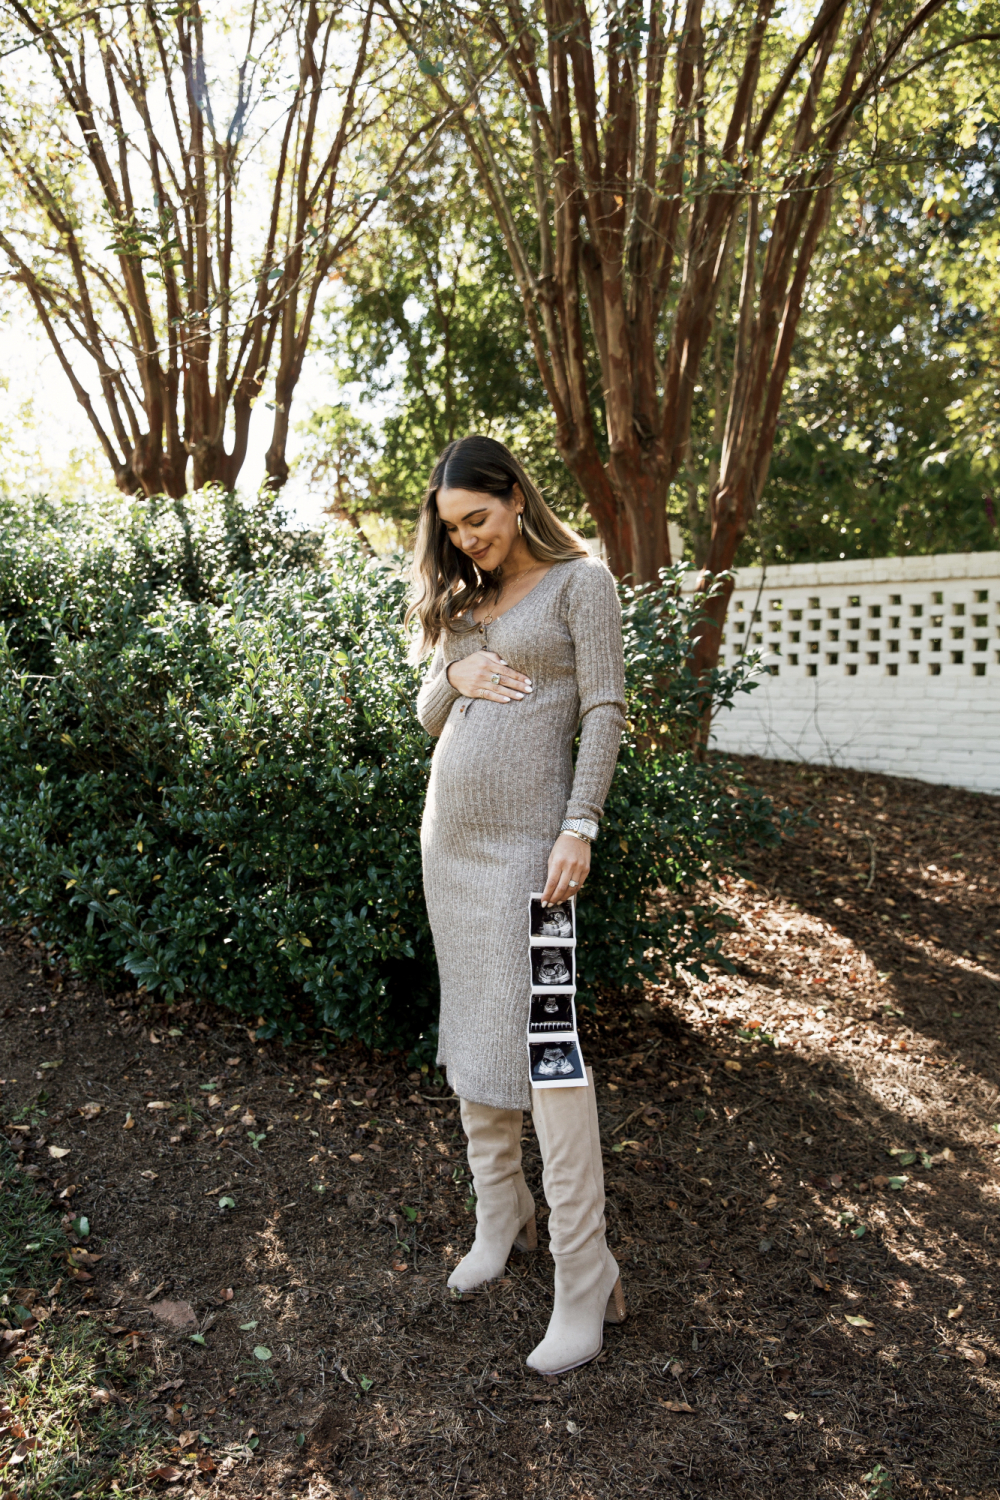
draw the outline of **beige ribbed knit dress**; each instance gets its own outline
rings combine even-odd
[[[590,558],[556,564],[527,595],[488,627],[486,642],[479,630],[449,634],[437,647],[416,704],[421,724],[439,740],[434,755],[421,831],[425,893],[440,974],[441,1002],[438,1060],[456,1094],[473,1102],[509,1109],[531,1108],[526,1032],[530,992],[527,913],[529,892],[544,889],[549,855],[565,816],[600,819],[615,765],[624,718],[624,679],[620,607],[612,575],[601,561]],[[483,649],[498,653],[508,665],[532,679],[534,693],[506,704],[459,696],[446,679],[449,663]],[[574,770],[572,746],[579,725],[580,743]]]

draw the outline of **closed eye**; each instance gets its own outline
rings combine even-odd
[[[488,517],[484,514],[475,519],[465,518],[467,524],[475,528],[483,524]],[[445,522],[446,531],[450,533],[456,530],[455,524]]]

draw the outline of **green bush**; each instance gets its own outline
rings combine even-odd
[[[188,992],[261,1021],[262,1034],[295,1035],[315,1026],[380,1047],[433,1041],[437,980],[421,885],[418,830],[432,744],[412,712],[419,674],[408,663],[400,619],[406,587],[396,572],[342,543],[325,566],[304,560],[267,506],[243,514],[223,495],[203,495],[191,506],[137,504],[84,530],[61,530],[44,514],[22,514],[0,543],[0,876],[9,920],[34,922],[39,936],[62,947],[77,970],[110,978],[123,970],[168,1002]],[[630,722],[582,915],[581,983],[635,984],[671,963],[696,969],[714,944],[718,921],[710,903],[693,904],[692,891],[756,843],[778,838],[770,805],[735,783],[732,768],[676,750],[677,732],[697,720],[705,704],[684,663],[692,608],[668,577],[658,594],[625,598]],[[731,673],[716,682],[722,700],[747,683]]]

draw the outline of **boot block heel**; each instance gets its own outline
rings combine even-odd
[[[535,1216],[533,1215],[521,1228],[514,1242],[514,1248],[523,1253],[531,1252],[537,1249],[537,1228]]]
[[[620,1277],[616,1282],[608,1301],[604,1316],[604,1321],[619,1324],[625,1322],[627,1315],[626,1306]]]

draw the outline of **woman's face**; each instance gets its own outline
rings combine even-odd
[[[508,504],[499,497],[456,488],[438,489],[436,500],[438,513],[452,544],[471,558],[482,572],[489,572],[502,565],[518,538],[517,518],[524,505],[523,493],[515,483],[512,501]]]

